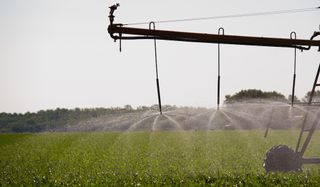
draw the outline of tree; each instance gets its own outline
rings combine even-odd
[[[287,101],[284,95],[280,93],[274,91],[270,92],[265,92],[260,90],[254,89],[249,89],[247,90],[242,90],[233,95],[226,95],[225,98],[225,102],[229,102],[242,101],[250,99],[266,99],[280,101]]]
[[[312,102],[320,102],[320,91],[318,90],[316,91],[315,91],[312,98]],[[311,95],[311,91],[309,91],[309,93],[308,91],[302,100],[304,102],[309,102],[310,97]]]
[[[124,106],[125,110],[129,111],[133,110],[132,106],[130,105],[126,105]]]

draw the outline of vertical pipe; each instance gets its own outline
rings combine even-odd
[[[162,107],[161,103],[160,90],[159,84],[159,80],[157,77],[156,81],[157,87],[158,98],[159,108],[160,114],[162,114]]]
[[[220,82],[221,78],[220,69],[220,45],[218,42],[218,76],[217,91],[217,110],[219,110],[220,104],[220,87],[221,83]],[[221,31],[222,35],[224,35],[224,30],[221,26],[218,30],[218,34],[219,36]]]
[[[320,52],[320,47],[319,45],[318,52]],[[320,30],[320,24],[319,26],[319,32]]]
[[[296,52],[297,50],[298,49],[294,48],[294,68],[293,83],[292,89],[291,100],[291,106],[293,106],[294,105],[295,91],[296,75]],[[290,39],[296,39],[296,34],[295,32],[291,32],[290,35]]]
[[[119,37],[119,50],[121,53],[122,49],[122,41],[121,37],[122,39],[122,34],[120,32]]]
[[[156,39],[154,36],[154,45],[155,57],[155,61],[156,75],[156,79],[157,93],[158,99],[159,111],[161,115],[162,113],[162,107],[161,102],[160,87],[159,82],[158,67],[157,54],[157,50]],[[153,29],[155,30],[155,24],[154,22],[150,22],[149,25],[149,29],[151,29],[151,25],[153,25]]]
[[[220,77],[221,79],[220,72],[220,44],[218,44],[218,76],[217,91],[217,108],[219,111],[220,99]]]
[[[219,111],[220,99],[220,74],[218,77],[218,84],[217,97],[217,108]]]
[[[292,92],[291,105],[292,107],[294,105],[295,91],[295,86],[296,78],[296,74],[294,74],[293,77],[293,85]]]

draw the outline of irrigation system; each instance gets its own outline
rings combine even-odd
[[[225,35],[223,27],[218,29],[218,34],[212,34],[176,31],[168,30],[157,30],[155,26],[155,22],[149,22],[149,28],[142,28],[128,27],[131,25],[145,24],[147,22],[130,24],[114,23],[114,12],[120,6],[117,4],[110,6],[109,19],[110,23],[108,27],[108,31],[112,39],[115,41],[119,40],[120,52],[121,50],[121,40],[134,40],[149,39],[154,41],[155,56],[156,78],[157,92],[160,116],[162,113],[161,100],[157,56],[157,40],[165,40],[186,42],[209,43],[213,43],[218,44],[218,65],[217,108],[219,111],[220,99],[220,44],[246,45],[255,46],[263,46],[285,48],[294,48],[294,67],[291,105],[294,105],[296,75],[296,50],[309,50],[314,47],[318,47],[318,52],[320,52],[320,40],[316,40],[314,39],[320,35],[320,31],[315,31],[309,39],[297,39],[295,31],[291,33],[289,38],[281,38],[259,37],[249,36]],[[295,151],[285,145],[278,145],[271,148],[266,155],[263,166],[267,172],[274,171],[281,171],[285,172],[290,171],[302,171],[302,164],[320,164],[320,158],[302,158],[305,152],[320,120],[320,113],[312,114],[315,118],[312,123],[311,127],[306,128],[307,118],[310,112],[306,112],[301,128],[297,144]],[[217,17],[212,17],[189,19],[161,21],[158,23],[167,22],[190,21],[204,19],[213,19],[229,17],[238,17],[263,15],[272,14],[295,13],[299,12],[320,10],[320,7],[316,7],[309,9],[299,9],[283,11],[278,11],[258,13],[234,15]],[[317,104],[312,102],[316,87],[320,86],[318,82],[320,71],[320,63],[318,68],[312,88],[309,100],[305,105],[309,106]],[[270,126],[268,125],[266,130],[265,137],[267,136]],[[308,135],[304,136],[305,132]]]

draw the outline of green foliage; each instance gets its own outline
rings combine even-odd
[[[93,118],[108,114],[124,114],[128,112],[135,112],[130,105],[127,105],[123,108],[104,108],[82,109],[78,108],[72,109],[64,109],[58,108],[54,110],[42,110],[36,113],[32,113],[28,112],[24,114],[18,114],[0,113],[0,132],[30,132],[53,131],[62,130],[67,125],[73,125],[82,120]],[[139,111],[140,109],[135,110]]]
[[[227,102],[244,101],[250,99],[264,99],[280,101],[286,101],[285,96],[282,94],[274,91],[270,92],[265,92],[260,90],[254,89],[249,89],[247,90],[242,90],[233,95],[226,95],[225,98],[225,102]]]
[[[0,135],[0,142],[7,142],[0,145],[0,186],[126,186],[203,186],[207,185],[220,186],[320,186],[319,166],[308,166],[304,168],[305,172],[297,173],[274,173],[266,174],[262,166],[262,161],[267,150],[278,144],[285,144],[294,147],[299,131],[273,131],[267,139],[263,138],[263,131],[202,131],[192,132],[149,132],[115,133],[98,132],[92,133],[53,133]],[[314,137],[306,153],[308,157],[320,155],[319,143],[320,133],[316,131]]]
[[[318,91],[315,91],[313,95],[312,102],[320,102],[320,90],[316,90]],[[302,100],[305,102],[309,102],[310,97],[311,95],[311,91],[309,91],[309,93],[308,91]]]

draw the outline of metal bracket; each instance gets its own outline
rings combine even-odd
[[[113,14],[116,9],[117,11],[117,8],[121,5],[118,3],[109,7],[110,9],[109,15],[110,25],[113,25],[114,18],[115,16]]]
[[[300,49],[301,51],[306,50],[310,50],[311,48],[311,46],[305,47],[300,46],[296,46],[296,48]],[[312,40],[316,37],[320,35],[320,31],[316,31],[315,31],[311,37],[310,40]],[[320,47],[319,45],[318,52],[320,52]],[[320,24],[319,26],[319,30],[320,30]]]

